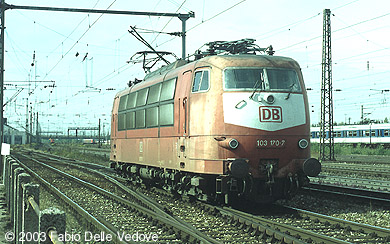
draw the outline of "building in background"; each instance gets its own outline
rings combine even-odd
[[[24,131],[20,131],[6,124],[4,126],[4,138],[3,142],[6,143],[13,145],[16,144],[25,144],[26,142],[26,134]]]

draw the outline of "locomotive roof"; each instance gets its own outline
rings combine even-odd
[[[197,60],[198,63],[209,63],[212,65],[225,67],[226,66],[250,66],[273,67],[282,67],[295,68],[299,68],[298,63],[294,59],[287,57],[280,56],[262,55],[241,54],[239,55],[218,55],[208,56],[201,59]]]
[[[213,55],[207,56],[189,63],[185,61],[180,59],[170,65],[164,66],[146,75],[143,80],[139,83],[121,91],[116,94],[116,96],[120,96],[124,94],[129,93],[131,90],[140,88],[145,86],[145,80],[148,84],[156,80],[161,80],[167,73],[176,69],[183,69],[183,66],[187,66],[189,65],[197,67],[204,66],[211,66],[223,69],[226,67],[233,67],[237,66],[248,67],[252,66],[271,67],[282,67],[287,68],[300,69],[299,64],[293,59],[288,57],[278,56],[264,55],[242,54],[237,55]]]

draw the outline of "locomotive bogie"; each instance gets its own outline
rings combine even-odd
[[[287,197],[307,181],[306,175],[317,175],[321,169],[318,161],[310,158],[310,123],[307,98],[299,65],[290,58],[252,55],[235,55],[233,56],[211,56],[186,64],[149,75],[146,80],[117,94],[113,107],[111,160],[114,166],[136,182],[150,182],[161,185],[165,188],[202,199],[218,199],[226,202],[228,198],[241,197],[259,202],[265,202]]]

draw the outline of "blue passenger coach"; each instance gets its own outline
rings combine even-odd
[[[390,144],[390,123],[386,123],[384,124],[376,124],[356,125],[352,125],[334,126],[333,130],[335,143],[343,143],[360,144],[358,143],[367,144]],[[311,127],[311,142],[319,143],[320,127]],[[329,138],[329,132],[326,132],[326,138]]]

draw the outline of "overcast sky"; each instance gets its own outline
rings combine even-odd
[[[390,89],[390,1],[382,0],[316,0],[276,0],[272,1],[254,0],[186,0],[154,0],[136,1],[114,0],[66,1],[32,0],[7,0],[7,4],[60,7],[162,12],[181,13],[195,12],[195,17],[187,20],[187,55],[191,54],[205,43],[217,40],[236,40],[244,38],[254,38],[259,46],[266,47],[272,44],[277,55],[290,57],[300,62],[306,85],[313,90],[308,91],[311,108],[311,123],[318,123],[320,115],[320,100],[323,10],[328,7],[331,11],[333,74],[333,87],[342,91],[334,91],[334,121],[339,122],[360,121],[362,104],[366,118],[382,120],[386,117],[390,118],[390,93],[382,90]],[[6,10],[5,59],[5,102],[21,88],[25,88],[15,99],[5,107],[5,116],[13,127],[25,126],[26,114],[26,98],[28,97],[34,112],[39,112],[39,120],[44,131],[65,131],[72,126],[96,126],[100,117],[108,130],[114,94],[124,88],[129,80],[143,79],[144,73],[140,65],[126,63],[132,55],[147,48],[128,33],[129,26],[164,32],[181,32],[181,22],[178,18],[70,13],[23,10]],[[181,57],[181,38],[164,34],[146,33],[142,36],[158,50],[174,52],[177,56]],[[21,83],[31,80],[29,96],[27,83]],[[46,81],[55,81],[55,87],[44,87],[53,83]]]

